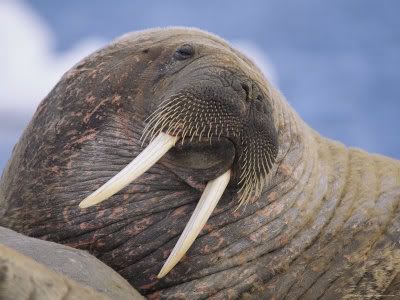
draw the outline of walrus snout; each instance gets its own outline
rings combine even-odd
[[[189,68],[185,69],[177,77],[177,81],[171,88],[171,96],[163,100],[148,118],[143,138],[154,137],[161,132],[180,137],[182,144],[187,138],[191,141],[196,140],[218,138],[226,138],[233,141],[236,151],[236,156],[232,168],[232,181],[241,192],[240,203],[245,204],[251,199],[256,200],[260,194],[266,182],[266,178],[274,163],[278,149],[277,133],[273,116],[273,112],[268,95],[259,85],[257,81],[248,77],[241,69],[223,67],[220,61],[211,66],[200,68],[201,60]]]

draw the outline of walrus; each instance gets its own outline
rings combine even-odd
[[[15,148],[0,182],[0,224],[24,234],[86,250],[113,268],[149,299],[167,298],[204,299],[248,298],[261,299],[329,299],[391,296],[400,294],[399,210],[400,190],[400,161],[365,152],[323,137],[304,123],[276,88],[271,85],[254,63],[217,36],[193,28],[158,28],[125,35],[84,59],[66,73],[40,105]]]

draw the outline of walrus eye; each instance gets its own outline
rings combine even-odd
[[[185,44],[181,46],[175,51],[174,56],[177,60],[184,60],[190,58],[194,55],[194,49],[192,45],[188,44]]]

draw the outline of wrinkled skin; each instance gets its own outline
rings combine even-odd
[[[0,224],[27,235],[87,250],[117,271],[144,295],[150,298],[224,299],[228,298],[325,299],[399,294],[400,270],[399,236],[400,232],[400,162],[388,158],[345,147],[341,144],[321,137],[304,123],[281,96],[262,76],[255,65],[220,39],[200,31],[183,29],[158,29],[125,36],[82,61],[66,74],[41,104],[13,152],[13,156],[2,177],[0,195]],[[143,150],[141,138],[149,117],[169,96],[188,89],[208,103],[217,98],[241,123],[234,123],[237,132],[242,132],[246,142],[264,146],[271,162],[265,175],[259,167],[254,178],[263,178],[261,194],[252,193],[246,204],[237,209],[241,193],[240,178],[243,144],[232,135],[227,134],[200,142],[188,139],[173,149],[140,178],[102,204],[83,210],[79,209],[78,203],[126,165]],[[213,214],[185,257],[165,278],[157,279],[157,275],[186,224],[207,182],[230,168],[234,169],[234,176]],[[177,49],[186,44],[193,45],[196,55],[183,59],[175,57]]]

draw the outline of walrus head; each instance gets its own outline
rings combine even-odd
[[[171,162],[194,180],[209,182],[194,213],[170,257],[159,276],[165,275],[179,260],[191,245],[212,212],[229,182],[232,189],[236,190],[240,205],[258,198],[267,180],[267,176],[272,167],[278,152],[277,134],[274,121],[271,99],[262,75],[251,61],[221,40],[209,34],[196,30],[171,30],[165,29],[161,37],[157,31],[123,37],[115,43],[117,51],[128,53],[117,65],[126,65],[143,61],[147,63],[141,74],[141,90],[145,115],[145,126],[142,132],[143,143],[149,140],[150,144],[125,168],[79,204],[83,208],[101,202],[116,193],[141,175],[153,165],[167,152],[174,147],[169,155]],[[194,168],[197,175],[193,176]]]
[[[233,144],[236,156],[232,165],[235,174],[238,180],[237,184],[241,187],[240,203],[246,203],[253,194],[256,198],[262,189],[268,173],[271,168],[277,153],[277,136],[272,117],[272,111],[267,92],[261,83],[245,69],[250,67],[247,62],[237,54],[233,58],[224,50],[201,46],[194,43],[179,45],[172,55],[174,67],[179,69],[175,76],[169,77],[165,94],[158,97],[163,102],[155,104],[156,108],[149,118],[145,131],[145,136],[149,135],[153,137],[157,134],[163,132],[178,137],[184,143],[185,138],[201,142],[202,138],[212,144],[213,139],[225,139]],[[218,151],[225,151],[221,147]]]

